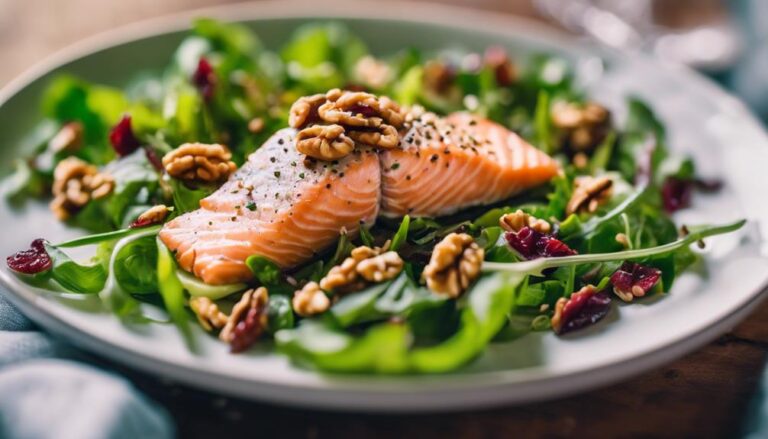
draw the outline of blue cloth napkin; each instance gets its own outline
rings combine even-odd
[[[0,295],[0,438],[115,439],[158,438],[173,438],[175,431],[170,417],[164,409],[138,392],[127,380],[79,361],[85,357],[77,350],[41,332]]]

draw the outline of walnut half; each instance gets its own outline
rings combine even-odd
[[[200,324],[205,330],[210,332],[214,329],[219,329],[223,327],[227,324],[228,318],[226,314],[224,314],[212,300],[206,297],[192,297],[189,302],[190,307],[195,314]]]
[[[114,181],[110,175],[99,172],[96,167],[76,157],[69,157],[58,163],[54,171],[54,182],[52,188],[54,198],[50,204],[50,208],[58,218],[63,221],[67,219],[86,205],[89,201],[102,198],[110,194],[114,188]]]
[[[484,258],[484,250],[476,244],[470,235],[464,234],[451,233],[435,246],[430,261],[423,271],[423,276],[429,289],[437,294],[446,295],[452,298],[459,297],[480,274],[481,265]]]
[[[563,144],[568,147],[574,152],[588,152],[597,146],[607,135],[611,126],[611,116],[609,111],[602,105],[592,102],[581,104],[560,101],[555,103],[552,108],[551,117],[554,126],[560,130]]]
[[[335,160],[345,156],[354,150],[355,142],[380,148],[395,148],[399,142],[398,129],[404,125],[405,114],[398,104],[384,96],[380,97],[369,93],[345,91],[334,89],[323,95],[319,94],[300,98],[291,106],[289,122],[292,127],[300,130],[297,137],[297,149],[308,156],[320,160]]]
[[[499,221],[501,227],[506,231],[519,232],[523,227],[528,227],[540,233],[546,234],[551,231],[551,224],[545,220],[540,219],[526,213],[519,209],[516,211],[502,216]]]
[[[354,140],[347,136],[343,127],[339,125],[334,124],[330,125],[314,125],[304,129],[299,132],[296,138],[296,147],[299,152],[308,156],[328,160],[333,160],[341,158],[348,154],[353,150],[355,145]]]
[[[254,343],[261,335],[264,331],[267,325],[267,307],[269,298],[267,289],[263,287],[255,289],[250,289],[244,292],[240,300],[234,307],[225,325],[219,334],[219,338],[230,345],[232,352],[240,352],[246,349]]]
[[[389,251],[382,254],[360,261],[357,265],[356,270],[359,275],[369,282],[382,282],[396,277],[402,270],[404,266],[404,262],[396,252]]]
[[[320,314],[328,310],[330,306],[330,300],[325,293],[316,282],[308,282],[302,289],[295,292],[292,301],[292,307],[297,314],[303,317],[307,317]]]
[[[164,155],[162,162],[167,173],[174,178],[189,181],[196,181],[205,183],[224,182],[236,169],[235,163],[231,161],[232,156],[230,152],[225,146],[218,144],[186,143]]]
[[[573,193],[566,207],[566,214],[570,215],[574,213],[583,212],[594,213],[598,207],[610,199],[612,192],[613,181],[607,177],[598,177],[582,176],[575,179]]]

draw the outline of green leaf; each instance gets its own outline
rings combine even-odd
[[[465,364],[479,355],[491,340],[505,324],[507,314],[512,308],[515,291],[526,276],[511,275],[513,276],[488,276],[481,278],[468,294],[466,308],[462,311],[461,321],[458,331],[451,337],[445,341],[435,346],[420,348],[415,349],[411,354],[411,365],[414,371],[425,373],[439,373],[453,370]]]
[[[129,211],[140,213],[155,204],[154,201],[161,196],[157,193],[159,186],[157,172],[149,162],[143,150],[139,149],[131,154],[114,161],[107,165],[103,171],[113,176],[115,184],[114,189],[107,199],[105,209],[115,226],[120,227],[128,226],[136,218],[128,215]],[[130,209],[137,206],[139,209]]]
[[[246,264],[257,279],[261,284],[268,287],[278,284],[281,281],[282,273],[278,265],[269,259],[263,256],[257,255],[251,255],[246,260]]]
[[[589,169],[591,174],[595,174],[607,170],[613,153],[614,145],[616,141],[616,132],[610,132],[596,148],[589,162]]]
[[[325,92],[330,88],[339,87],[350,78],[355,63],[368,52],[364,42],[350,33],[347,28],[336,23],[325,23],[323,24],[311,24],[300,27],[294,33],[291,39],[282,49],[281,55],[287,66],[287,72],[290,77],[300,83],[303,87],[311,92]]]
[[[147,236],[143,238],[134,240],[121,249],[116,257],[115,270],[114,274],[121,287],[133,294],[149,294],[158,292],[157,277],[156,269],[157,265],[157,250],[155,240],[153,236]]]
[[[375,309],[375,303],[378,298],[387,288],[391,282],[387,282],[373,285],[359,292],[343,296],[338,302],[331,307],[330,313],[335,319],[341,327],[347,327],[351,325],[374,320],[381,318],[382,314]]]
[[[402,105],[412,105],[417,103],[422,90],[423,69],[420,65],[416,65],[407,70],[406,72],[394,86],[393,95],[395,100]]]
[[[189,317],[185,308],[185,300],[184,289],[177,276],[177,270],[176,263],[172,254],[158,238],[157,241],[157,282],[159,286],[160,294],[170,317],[173,322],[178,328],[185,341],[190,348],[194,350],[194,342],[191,330],[189,326]]]
[[[527,261],[509,263],[485,262],[482,267],[484,271],[500,271],[512,273],[527,274],[541,276],[543,271],[550,268],[565,267],[573,265],[578,265],[605,262],[629,260],[637,260],[662,255],[684,249],[693,243],[708,237],[732,232],[738,230],[745,224],[747,220],[742,220],[729,224],[714,226],[699,226],[689,227],[689,235],[675,241],[660,246],[610,253],[588,254],[560,257],[541,258]]]
[[[103,242],[116,240],[145,230],[147,229],[135,229],[127,228],[118,230],[90,235],[73,239],[62,243],[56,244],[56,247],[68,248],[69,247],[77,247],[96,244]],[[159,230],[159,226],[154,228]]]
[[[361,225],[359,234],[362,242],[364,246],[373,247],[374,245],[374,238],[370,231],[367,227],[362,226]]]
[[[207,186],[201,186],[197,188],[190,188],[186,186],[186,184],[178,180],[171,178],[170,182],[173,192],[173,200],[175,208],[175,211],[178,215],[199,209],[201,200],[214,192],[215,188]]]
[[[123,237],[116,242],[109,256],[107,267],[108,276],[101,291],[98,294],[105,307],[121,319],[128,319],[137,318],[140,310],[138,301],[131,296],[119,283],[116,276],[118,258],[123,248],[129,246],[133,241],[141,239],[145,237],[156,236],[161,226],[155,226],[138,229],[135,232]]]
[[[261,49],[261,44],[256,35],[244,25],[233,23],[225,23],[209,18],[199,18],[194,21],[193,26],[193,31],[198,35],[204,38],[212,45],[214,49],[224,52],[229,55],[240,55],[244,56],[255,57]]]
[[[269,333],[273,334],[280,330],[293,328],[295,324],[295,319],[290,298],[280,295],[270,295],[268,303],[267,314],[267,319],[268,323],[267,330]]]
[[[107,275],[102,265],[98,263],[91,265],[80,265],[73,261],[63,252],[56,247],[46,243],[45,247],[52,261],[52,267],[50,271],[52,278],[67,290],[75,293],[86,294],[96,294],[102,289],[106,281]]]
[[[217,300],[231,295],[235,293],[246,289],[247,285],[243,283],[228,284],[220,285],[211,285],[205,283],[193,275],[181,270],[176,270],[177,277],[186,291],[192,296],[206,297],[212,300]]]
[[[550,97],[548,91],[540,90],[538,96],[534,114],[534,119],[535,145],[547,154],[551,154],[554,150],[554,146],[550,114]]]
[[[296,329],[279,331],[275,336],[278,348],[297,362],[311,365],[325,371],[344,372],[401,373],[407,372],[426,373],[448,372],[465,364],[480,354],[493,337],[505,323],[507,313],[511,310],[515,291],[525,276],[495,274],[481,279],[468,294],[457,331],[447,339],[433,346],[411,348],[412,338],[408,325],[387,322],[372,326],[360,336],[356,337],[339,331],[316,319],[305,320]]]
[[[392,251],[396,251],[405,243],[408,233],[410,221],[410,217],[407,215],[405,215],[397,231],[393,237],[391,242],[390,249]]]

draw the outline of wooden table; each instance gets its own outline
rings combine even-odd
[[[105,364],[122,372],[149,395],[167,407],[176,419],[180,434],[192,437],[237,437],[236,432],[251,437],[356,438],[401,437],[437,438],[456,437],[564,437],[568,436],[633,437],[733,437],[742,426],[749,403],[758,388],[766,362],[768,345],[768,302],[737,328],[696,352],[663,367],[617,385],[557,401],[460,413],[402,416],[329,413],[277,407],[222,397],[165,382],[112,364]],[[97,0],[0,0],[0,85],[5,83],[39,59],[86,36],[126,23],[170,12],[228,2],[221,0],[139,0],[109,2]],[[533,9],[527,0],[481,0],[470,3],[476,8],[533,16]],[[449,0],[444,3],[463,3],[459,0]]]

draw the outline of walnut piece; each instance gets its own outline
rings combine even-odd
[[[376,247],[372,248],[365,246],[361,246],[353,249],[350,256],[345,259],[342,263],[333,267],[320,281],[319,286],[326,291],[332,291],[335,293],[346,293],[361,289],[365,286],[365,280],[358,271],[358,265],[365,260],[376,257],[384,252],[388,245],[387,243],[383,248]]]
[[[83,136],[83,125],[79,122],[70,122],[65,124],[49,142],[48,146],[50,150],[56,153],[74,153],[82,146]]]
[[[396,252],[389,251],[382,254],[360,261],[357,265],[356,269],[357,273],[367,281],[372,282],[382,282],[396,277],[402,270],[404,266],[404,262]]]
[[[255,289],[250,289],[244,292],[240,300],[234,307],[225,325],[219,334],[219,338],[230,345],[233,352],[239,352],[244,350],[255,342],[265,329],[267,325],[267,306],[269,298],[267,289],[263,287]]]
[[[96,167],[76,157],[69,157],[59,162],[54,171],[54,182],[52,188],[54,198],[50,204],[50,208],[58,218],[63,221],[67,219],[78,211],[90,201],[102,198],[110,194],[114,188],[114,181],[110,175],[99,172]]]
[[[551,224],[545,220],[537,218],[518,209],[517,211],[503,215],[499,221],[500,226],[506,231],[519,232],[523,227],[528,227],[540,233],[545,234],[549,233],[551,230]]]
[[[438,95],[444,95],[452,85],[456,77],[456,72],[447,63],[437,60],[429,60],[424,64],[423,71],[423,84],[425,88]]]
[[[561,101],[555,103],[552,108],[551,118],[554,126],[562,131],[562,143],[574,151],[590,151],[602,141],[610,130],[611,122],[610,112],[603,106],[593,102],[588,102],[584,105]]]
[[[326,102],[326,94],[316,94],[314,95],[301,97],[291,106],[289,114],[289,126],[298,129],[305,127],[310,123],[314,122],[319,119],[317,111],[320,106]]]
[[[464,234],[451,233],[435,246],[429,263],[425,268],[422,275],[426,282],[429,289],[435,293],[453,298],[459,297],[479,275],[484,255],[484,250],[476,244],[470,235]]]
[[[228,320],[227,315],[223,313],[213,301],[206,297],[192,297],[189,302],[190,307],[195,314],[200,324],[205,330],[210,332],[214,329],[219,329],[225,326]]]
[[[247,127],[249,132],[256,134],[260,133],[264,129],[265,125],[265,123],[263,119],[259,117],[258,117],[251,119],[248,123]]]
[[[292,301],[292,305],[295,312],[302,317],[307,317],[320,314],[328,310],[330,306],[330,301],[328,297],[316,282],[308,282],[302,289],[295,292]]]
[[[385,123],[396,128],[401,127],[404,121],[404,116],[401,107],[385,96],[380,97],[364,92],[344,92],[335,100],[328,100],[317,109],[319,118],[328,123],[336,123],[351,127],[359,127],[376,128]]]
[[[551,326],[555,333],[561,333],[564,324],[566,323],[564,314],[564,310],[570,299],[565,297],[561,297],[556,301],[554,313],[550,321]],[[596,293],[596,288],[592,285],[587,285],[571,295],[571,297],[578,295],[588,295],[590,296]]]
[[[354,148],[355,144],[353,140],[345,134],[344,128],[339,125],[334,124],[330,125],[314,125],[303,129],[297,134],[296,141],[296,147],[299,152],[308,156],[323,160],[335,160],[343,157],[350,153]]]
[[[166,205],[162,204],[151,207],[138,216],[135,222],[135,224],[143,226],[162,223],[169,214],[170,210]]]
[[[390,149],[396,147],[399,142],[399,135],[397,130],[394,126],[388,125],[380,125],[377,131],[349,131],[348,134],[354,141],[365,144],[374,146],[385,149]]]
[[[320,160],[334,160],[345,156],[353,151],[356,142],[381,148],[395,148],[399,142],[398,129],[402,127],[405,120],[405,114],[399,105],[386,97],[363,92],[342,91],[334,88],[324,95],[320,94],[299,98],[290,109],[289,124],[300,131],[297,138],[297,149],[308,156]]]
[[[163,165],[170,176],[182,180],[204,182],[204,183],[223,182],[236,170],[236,165],[231,160],[232,155],[225,146],[218,144],[186,143],[166,154],[162,160]]]
[[[600,177],[582,176],[575,179],[573,193],[566,207],[566,214],[570,215],[574,213],[583,212],[594,213],[598,207],[610,199],[612,192],[613,181],[607,177]]]

